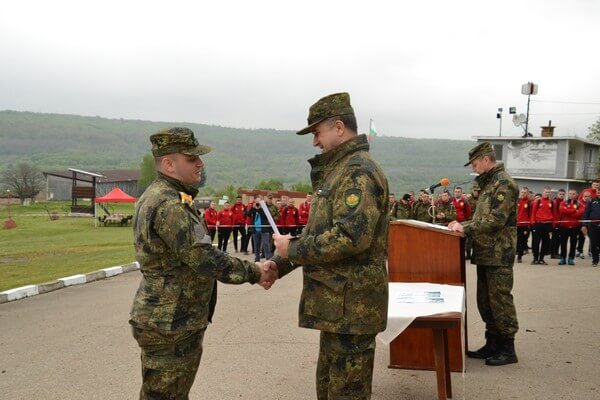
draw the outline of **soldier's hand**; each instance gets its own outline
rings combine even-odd
[[[463,232],[463,226],[457,221],[452,221],[448,226],[449,229],[456,232]]]
[[[278,271],[276,263],[270,260],[268,260],[261,264],[259,263],[256,264],[259,266],[261,273],[261,277],[258,283],[266,290],[270,289],[270,288],[278,277]]]
[[[292,237],[290,234],[285,235],[275,234],[273,236],[274,243],[277,251],[277,254],[283,258],[288,258],[288,250],[289,242]]]

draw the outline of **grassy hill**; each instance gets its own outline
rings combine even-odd
[[[58,170],[70,167],[88,170],[138,168],[144,155],[150,152],[149,135],[162,127],[185,126],[193,130],[200,141],[213,147],[213,152],[206,157],[208,180],[207,185],[216,188],[232,185],[236,187],[252,187],[261,180],[280,179],[286,187],[299,182],[309,182],[309,167],[306,160],[316,153],[309,137],[296,135],[292,132],[268,129],[240,129],[194,123],[176,122],[159,122],[9,111],[0,111],[0,168],[20,160],[29,160],[43,170]],[[448,177],[453,182],[471,181],[468,168],[463,167],[468,150],[475,144],[471,141],[432,139],[415,139],[392,137],[377,137],[371,143],[371,152],[387,174],[391,190],[397,193],[420,189],[438,181],[442,177]]]

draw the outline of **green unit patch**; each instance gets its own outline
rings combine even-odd
[[[361,191],[358,189],[350,189],[345,191],[345,204],[349,207],[353,208],[357,206],[360,203],[361,199]]]

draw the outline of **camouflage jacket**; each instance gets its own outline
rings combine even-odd
[[[373,334],[384,330],[387,322],[388,290],[388,279],[386,267],[386,254],[389,201],[387,180],[378,164],[370,156],[368,143],[365,135],[359,135],[334,149],[310,159],[312,184],[315,195],[306,227],[298,238],[291,241],[289,247],[289,260],[284,260],[276,254],[274,258],[279,267],[281,276],[302,264],[304,280],[299,310],[299,326],[344,334]]]
[[[431,207],[431,203],[424,203],[419,200],[413,205],[412,210],[411,218],[419,221],[431,223],[433,221],[432,216],[428,213]]]
[[[260,271],[254,264],[228,256],[212,246],[211,239],[204,221],[195,214],[191,207],[192,198],[197,194],[197,190],[185,185],[174,179],[158,173],[158,177],[146,190],[137,203],[133,221],[135,254],[143,276],[133,301],[130,323],[140,327],[155,328],[166,331],[181,331],[199,329],[207,326],[212,314],[216,300],[216,279],[226,283],[240,284],[244,282],[256,283],[260,278]]]
[[[456,219],[456,210],[451,200],[445,203],[440,200],[436,203],[435,212],[436,216],[435,221],[438,224],[448,225],[448,224]],[[440,214],[444,214],[443,218]]]
[[[397,209],[395,216],[395,219],[410,219],[411,217],[412,209],[410,204],[405,204],[401,202],[398,202]]]
[[[473,216],[472,220],[462,223],[465,235],[472,238],[473,250],[471,262],[478,265],[501,266],[513,266],[516,249],[516,205],[519,192],[516,183],[505,170],[503,164],[499,163],[490,170],[480,175],[476,179],[481,189],[476,210]]]
[[[397,215],[399,202],[397,201],[396,201],[388,206],[390,207],[389,211],[389,220],[392,221],[397,219]]]
[[[479,199],[479,195],[478,197],[474,197],[471,192],[471,194],[468,197],[468,201],[471,208],[471,216],[470,214],[469,220],[471,220],[472,219],[477,207],[477,203]]]

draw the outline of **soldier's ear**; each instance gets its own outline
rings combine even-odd
[[[335,120],[334,123],[334,128],[338,136],[342,136],[344,134],[345,130],[345,124],[340,120]]]
[[[174,172],[175,167],[174,166],[175,162],[173,158],[168,155],[161,158],[161,166],[163,170],[171,173]]]

